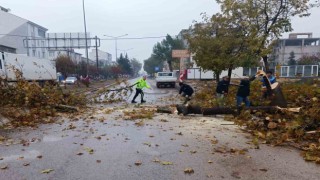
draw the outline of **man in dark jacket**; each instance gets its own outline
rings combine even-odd
[[[179,82],[180,90],[179,89],[179,94],[183,94],[181,95],[186,98],[184,102],[184,104],[188,103],[186,102],[192,99],[190,98],[194,92],[193,88],[189,85],[182,82]]]
[[[247,108],[248,107],[250,106],[250,102],[248,98],[248,97],[250,94],[250,82],[254,80],[255,78],[255,76],[252,76],[254,77],[242,79],[239,85],[237,86],[239,86],[236,97],[237,103],[237,107],[240,107],[242,102],[244,102]]]
[[[216,90],[216,94],[218,106],[223,106],[224,104],[224,96],[228,94],[228,89],[230,82],[229,83],[229,78],[228,76],[224,76],[221,81],[218,82]]]
[[[228,93],[229,82],[229,78],[228,76],[224,76],[222,80],[218,82],[217,88],[216,89],[216,93],[219,94],[224,95]]]

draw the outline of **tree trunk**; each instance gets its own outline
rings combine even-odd
[[[230,65],[228,69],[228,76],[231,81],[231,79],[233,69],[233,65]]]
[[[228,87],[229,87],[231,81],[231,77],[233,69],[233,65],[230,65],[228,69],[228,78],[229,76]]]
[[[214,70],[216,83],[219,83],[220,79],[220,72],[215,72]]]
[[[180,114],[186,115],[191,114],[197,114],[208,115],[227,114],[231,114],[236,116],[237,115],[241,112],[242,108],[232,107],[219,107],[207,108],[203,108],[199,106],[192,106],[178,105],[176,107],[179,115]],[[243,108],[246,110],[250,110],[250,112],[253,112],[258,110],[263,111],[267,112],[265,113],[270,113],[272,114],[281,112],[283,110],[287,110],[292,112],[296,112],[296,110],[295,109],[291,110],[290,108],[280,108],[277,106],[258,106],[254,107],[247,107]]]
[[[263,61],[265,66],[265,70],[266,72],[269,71],[269,65],[268,60],[268,56],[263,56],[262,59],[263,57]]]
[[[173,72],[172,63],[171,61],[167,60],[167,61],[169,68],[170,72]],[[181,72],[180,71],[180,73],[181,73]]]

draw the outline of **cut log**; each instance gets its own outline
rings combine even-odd
[[[189,105],[190,106],[181,105],[177,105],[176,107],[179,115],[180,114],[186,115],[189,114],[197,114],[210,115],[225,114],[229,114],[236,115],[243,109],[239,109],[235,107],[219,107],[207,108],[203,108],[199,106],[195,106]],[[243,108],[246,110],[250,110],[251,112],[259,110],[268,113],[274,114],[282,111],[299,112],[300,109],[298,108],[281,108],[277,106],[257,106],[255,107],[247,107]]]
[[[270,106],[278,106],[282,108],[286,108],[287,107],[287,103],[286,99],[285,99],[281,89],[280,84],[276,83],[275,84],[274,88],[272,85],[272,95],[270,97],[271,103],[270,101]]]
[[[55,108],[57,111],[62,112],[78,112],[79,110],[79,108],[77,107],[65,105],[63,105],[59,104],[61,105],[56,105]]]
[[[175,110],[173,108],[169,107],[158,107],[157,109],[157,113],[164,113],[173,114]]]

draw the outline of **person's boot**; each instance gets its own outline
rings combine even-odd
[[[138,103],[134,100],[132,100],[131,103]]]
[[[141,103],[145,103],[146,101],[145,100],[141,100]]]

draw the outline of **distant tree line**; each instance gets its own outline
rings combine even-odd
[[[292,50],[292,52],[290,52],[289,61],[288,60],[288,65],[319,65],[320,61],[320,53],[319,53],[312,55],[304,55],[297,60],[295,58],[295,54]]]
[[[114,78],[125,75],[128,76],[134,76],[132,77],[138,76],[138,74],[142,67],[142,63],[141,63],[136,59],[135,58],[129,59],[128,55],[123,56],[123,54],[120,54],[120,58],[118,58],[116,63],[111,64],[107,64],[99,63],[99,67],[97,69],[97,66],[92,64],[88,64],[88,70],[89,76],[93,77]],[[81,76],[86,76],[87,74],[87,63],[86,61],[74,62],[70,57],[65,55],[61,55],[55,59],[56,63],[57,72],[61,72],[64,77],[67,77],[71,75]]]

